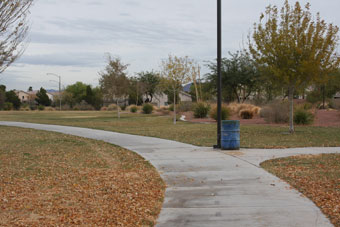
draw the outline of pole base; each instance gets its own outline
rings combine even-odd
[[[213,145],[213,149],[221,149],[221,145]]]

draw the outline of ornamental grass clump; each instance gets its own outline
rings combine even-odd
[[[253,110],[244,109],[246,110],[241,110],[239,114],[242,119],[252,119],[254,117],[254,113]]]

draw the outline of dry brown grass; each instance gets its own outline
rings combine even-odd
[[[134,153],[118,147],[102,142],[54,133],[24,129],[0,127],[0,226],[153,226],[161,208],[164,191],[164,184],[156,170],[146,161]]]
[[[242,117],[242,110],[244,114],[245,111],[246,112],[250,113],[253,116],[258,115],[260,112],[261,108],[257,106],[251,104],[241,103],[243,104],[237,103],[232,103],[228,105],[229,109],[231,109],[232,113],[238,115],[240,117]]]

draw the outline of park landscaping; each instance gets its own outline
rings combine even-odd
[[[340,227],[340,154],[323,154],[314,156],[310,155],[283,158],[267,161],[261,164],[263,168],[289,183],[290,185],[298,190],[313,201],[323,212],[327,216],[329,217],[331,221],[336,227]]]
[[[137,154],[107,143],[61,134],[35,130],[0,126],[0,226],[135,226],[153,226],[162,206],[165,186],[156,170],[147,162]]]
[[[140,135],[168,139],[200,146],[211,146],[216,144],[216,123],[205,124],[188,122],[178,122],[174,125],[170,116],[167,115],[163,116],[155,114],[151,115],[130,113],[126,112],[121,114],[119,120],[115,111],[66,111],[62,112],[54,111],[49,112],[47,111],[5,111],[0,113],[0,121],[14,121],[62,125],[82,127]],[[301,126],[297,126],[295,134],[289,134],[287,125],[255,124],[246,124],[241,122],[241,148],[279,148],[302,147],[333,147],[340,146],[340,127]]]

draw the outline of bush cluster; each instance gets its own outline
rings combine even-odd
[[[193,109],[194,113],[194,117],[197,118],[203,118],[207,117],[208,114],[210,109],[210,105],[206,103],[200,102],[198,103],[196,103]]]
[[[153,110],[153,105],[148,103],[147,103],[143,105],[142,110],[144,114],[151,114]]]

